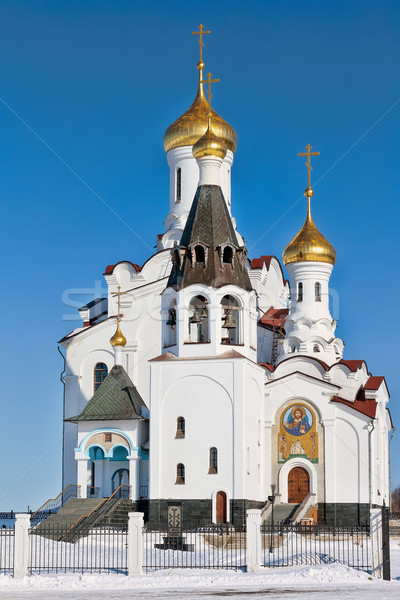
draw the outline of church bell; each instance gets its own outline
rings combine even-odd
[[[208,312],[206,306],[204,305],[202,309],[201,315],[201,319],[202,317],[203,319],[208,317]]]
[[[222,327],[226,329],[232,329],[236,328],[236,325],[233,318],[231,313],[229,309],[226,314],[226,315],[223,326]]]
[[[199,309],[197,308],[196,308],[192,317],[190,317],[189,322],[192,323],[199,323],[201,322],[201,318],[199,313]]]
[[[176,324],[176,313],[175,309],[170,309],[169,312],[169,316],[167,322],[166,320],[166,325],[173,326]]]

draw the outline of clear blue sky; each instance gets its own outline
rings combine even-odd
[[[162,140],[165,129],[192,103],[196,89],[198,45],[191,33],[201,22],[212,31],[204,50],[205,67],[222,80],[214,90],[214,108],[236,128],[239,142],[232,174],[232,206],[240,231],[246,236],[250,257],[280,253],[305,220],[305,162],[296,155],[309,143],[322,154],[314,162],[315,197],[313,210],[316,224],[337,250],[338,258],[331,281],[340,298],[338,335],[346,341],[345,358],[365,358],[372,374],[385,375],[392,395],[391,406],[394,423],[400,422],[398,350],[398,242],[400,170],[400,7],[398,2],[243,1],[163,2],[1,1],[0,6],[0,151],[1,251],[4,275],[1,298],[2,336],[0,510],[25,510],[28,504],[34,508],[61,490],[62,386],[58,379],[63,364],[55,342],[78,324],[67,319],[75,311],[63,303],[66,290],[100,287],[105,266],[124,259],[143,264],[168,212],[169,175]],[[393,484],[400,484],[400,432],[393,442]],[[148,245],[143,244],[88,188],[104,200]],[[76,297],[77,304],[92,300],[90,292]]]

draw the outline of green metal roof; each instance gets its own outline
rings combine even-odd
[[[64,420],[72,422],[87,421],[110,420],[127,420],[147,418],[148,410],[139,393],[122,366],[115,365],[79,415]]]

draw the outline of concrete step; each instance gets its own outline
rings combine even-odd
[[[35,532],[39,533],[45,529],[54,528],[64,528],[66,525],[71,526],[81,517],[87,515],[102,504],[104,500],[103,498],[92,499],[72,498],[56,513],[49,516],[46,520],[42,522],[35,528]]]
[[[293,516],[296,511],[301,504],[278,504],[274,506],[273,517],[273,522],[276,524],[282,523],[285,524],[290,523]],[[272,514],[270,514],[269,518],[266,519],[266,523],[270,524],[272,519]]]

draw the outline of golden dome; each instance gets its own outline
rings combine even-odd
[[[120,323],[119,325],[120,320],[118,318],[117,323],[117,328],[114,334],[110,339],[110,343],[112,347],[118,346],[123,347],[126,345],[127,341],[125,337],[122,333],[120,327]]]
[[[192,149],[193,155],[196,159],[206,156],[216,156],[224,160],[227,152],[227,148],[224,143],[223,140],[214,134],[212,125],[211,124],[211,119],[209,116],[208,121],[208,126],[205,134],[194,144]]]
[[[209,113],[211,113],[213,124],[213,129],[216,136],[222,140],[227,149],[235,152],[237,145],[237,135],[233,128],[211,108],[211,111],[208,103],[205,97],[202,83],[204,63],[200,61],[197,66],[199,73],[199,83],[196,97],[191,107],[173,123],[167,129],[164,136],[164,147],[166,152],[172,149],[183,146],[193,146],[205,133],[207,129],[207,121]]]
[[[311,198],[313,194],[313,190],[309,186],[304,193],[308,200],[308,208],[306,220],[302,228],[299,232],[286,247],[282,255],[285,266],[290,263],[299,262],[312,261],[329,263],[334,265],[336,260],[336,253],[334,248],[322,234],[317,229],[312,219],[311,212]]]

